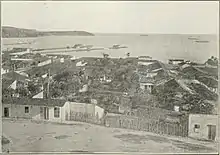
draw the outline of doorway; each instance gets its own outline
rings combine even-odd
[[[208,125],[208,139],[211,140],[215,140],[216,134],[216,126],[214,125]]]
[[[47,107],[40,107],[40,115],[41,119],[49,120],[47,119],[49,119],[49,108]]]
[[[5,107],[4,110],[4,117],[9,117],[9,107]]]

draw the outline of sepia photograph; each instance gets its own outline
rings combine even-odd
[[[53,153],[108,154],[112,153],[116,154],[125,153],[133,154],[168,153],[218,153],[219,128],[218,123],[218,75],[219,53],[219,1],[94,1],[2,1],[1,6],[1,67],[2,133],[1,137],[2,151],[7,154],[12,153]]]

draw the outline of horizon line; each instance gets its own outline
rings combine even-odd
[[[41,30],[33,28],[27,28],[12,26],[5,25],[1,25],[1,30],[2,32],[2,27],[9,27],[13,28],[22,29],[33,30],[41,32],[49,32],[56,31],[60,32],[65,31],[83,31],[95,34],[136,34],[140,35],[144,34],[142,35],[153,34],[157,34],[172,35],[217,35],[218,37],[219,33],[168,33],[152,32],[92,32],[85,30]]]

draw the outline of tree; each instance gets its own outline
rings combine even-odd
[[[209,58],[206,62],[207,64],[215,66],[218,66],[218,58],[217,58],[213,56],[210,57],[212,58]]]
[[[29,94],[28,89],[27,89],[23,87],[18,87],[15,91],[15,93],[18,93],[20,97],[27,97]]]
[[[2,96],[7,97],[12,97],[15,92],[16,91],[10,88],[3,88],[2,91]]]
[[[29,82],[31,83],[28,83],[28,87],[27,87],[31,94],[35,94],[39,92],[40,90],[40,86],[39,85],[35,85],[33,82]]]
[[[209,114],[211,114],[213,110],[214,106],[215,105],[213,105],[209,102],[207,102],[204,98],[197,94],[192,95],[190,94],[185,94],[183,97],[185,101],[185,102],[181,103],[184,105],[188,107],[188,111],[191,113]]]

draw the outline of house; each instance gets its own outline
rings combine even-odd
[[[47,65],[52,63],[52,60],[50,59],[46,59],[48,60],[39,60],[37,65],[38,67]]]
[[[20,87],[23,87],[24,88],[28,86],[28,82],[31,80],[27,79],[29,78],[16,72],[8,72],[10,73],[3,74],[3,78],[2,83],[3,89],[7,89],[10,88],[14,90],[15,90]],[[18,96],[18,94],[13,94],[16,96]]]
[[[3,109],[2,107],[3,113],[3,117],[18,118],[23,118],[37,120],[46,120],[54,122],[61,122],[65,121],[65,111],[67,106],[66,101],[62,100],[57,100],[53,99],[49,100],[48,99],[30,98],[32,99],[24,98],[4,98],[2,104],[3,102]]]
[[[152,60],[152,57],[148,56],[140,56],[139,55],[138,60]]]
[[[2,75],[9,72],[10,68],[11,67],[5,67],[5,66],[1,68],[1,75]]]
[[[140,65],[147,66],[155,63],[157,61],[155,60],[145,60],[141,59],[139,60],[138,61],[138,65]]]
[[[23,81],[26,82],[24,81],[29,81],[29,78],[27,76],[23,75],[22,76],[22,72],[21,75],[19,72],[11,71],[13,72],[9,72],[3,75],[2,78],[5,79],[11,79],[16,80]]]
[[[141,89],[146,91],[150,93],[152,93],[152,92],[154,85],[154,79],[148,77],[142,76],[142,78],[141,76],[139,80],[140,86]]]
[[[87,62],[80,61],[76,63],[77,68],[78,67],[82,67],[87,65]]]
[[[218,137],[218,115],[214,115],[198,114],[189,114],[188,134],[188,136],[194,138],[198,139],[205,140],[217,141]]]
[[[177,65],[183,63],[184,63],[184,59],[169,59],[168,62],[170,64]]]

